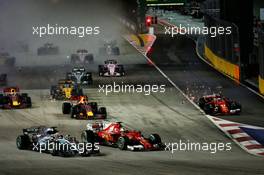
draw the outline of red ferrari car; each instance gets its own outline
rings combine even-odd
[[[1,94],[0,95],[0,108],[5,109],[11,109],[15,108],[16,109],[29,108],[32,106],[31,99],[26,93],[19,93],[19,88],[17,87],[8,87],[3,89],[3,93]]]
[[[242,109],[241,105],[237,102],[218,94],[214,94],[212,95],[205,96],[201,98],[200,98],[198,103],[201,109],[203,109],[206,114],[215,115],[227,115],[236,114],[240,114],[240,113]]]
[[[106,145],[110,146],[117,147],[121,150],[129,150],[133,151],[148,150],[148,151],[153,150],[160,150],[164,149],[164,145],[161,141],[160,135],[156,134],[151,134],[148,138],[144,137],[140,131],[130,130],[124,128],[120,122],[107,122],[101,121],[103,122],[98,122],[91,124],[89,123],[87,126],[87,130],[83,131],[82,136],[81,134],[82,141],[90,143],[99,142],[100,145]]]

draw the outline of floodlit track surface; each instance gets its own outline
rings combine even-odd
[[[62,133],[68,133],[79,138],[81,133],[88,121],[82,120],[72,120],[69,116],[61,114],[61,102],[57,101],[50,101],[48,87],[62,77],[67,70],[69,69],[65,67],[52,73],[49,69],[44,70],[38,69],[40,73],[35,73],[34,69],[16,73],[15,70],[10,76],[10,80],[17,79],[17,84],[28,90],[25,90],[33,99],[33,108],[21,110],[0,110],[0,174],[102,174],[199,174],[241,174],[264,174],[263,162],[263,158],[255,157],[248,154],[232,143],[232,150],[225,152],[219,152],[212,154],[206,151],[178,151],[173,154],[165,151],[151,152],[139,152],[121,151],[115,148],[101,147],[102,156],[80,158],[82,157],[68,158],[62,158],[30,151],[23,151],[17,150],[15,143],[15,139],[21,132],[22,128],[39,125],[58,126]],[[105,78],[94,76],[95,83],[93,87],[85,90],[89,97],[90,101],[96,101],[102,106],[106,106],[109,114],[108,120],[115,121],[120,121],[132,128],[142,130],[145,135],[152,133],[159,133],[164,142],[179,142],[179,140],[194,142],[221,142],[226,143],[231,141],[227,138],[204,116],[187,101],[179,92],[169,85],[163,77],[152,67],[142,65],[144,58],[131,47],[130,54],[138,58],[139,62],[135,62],[128,67],[127,76],[119,78]],[[147,96],[141,93],[130,94],[126,93],[113,93],[106,95],[98,92],[97,85],[113,83],[115,81],[127,84],[166,84],[167,89],[165,93],[158,93]],[[176,76],[187,74],[176,66],[165,71],[172,75]],[[128,65],[124,60],[123,64]],[[25,83],[31,78],[29,83]],[[97,71],[93,71],[95,75]],[[181,80],[185,82],[183,78]]]
[[[263,116],[264,112],[264,100],[247,89],[219,73],[199,59],[195,51],[195,43],[191,39],[184,36],[176,36],[173,38],[163,35],[159,35],[153,47],[153,53],[151,57],[153,60],[171,79],[175,83],[190,97],[197,101],[199,97],[210,94],[215,93],[221,93],[224,95],[241,103],[242,107],[242,111],[241,115],[227,116],[221,116],[221,118],[237,122],[254,125],[260,126],[264,126],[264,120]]]

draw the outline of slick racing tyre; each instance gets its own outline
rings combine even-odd
[[[71,113],[71,118],[76,118],[76,116],[78,113],[78,107],[77,106],[73,106],[71,109],[70,115]]]
[[[92,133],[94,132],[90,130],[86,130],[82,132],[81,137],[81,141],[84,143],[92,143],[93,144],[95,142],[96,138],[94,133]]]
[[[70,60],[72,64],[75,64],[79,62],[80,60],[78,55],[74,54],[72,54],[70,59],[72,60]]]
[[[100,65],[98,67],[99,76],[103,76],[104,72],[103,71],[103,67],[104,66]]]
[[[28,108],[31,108],[32,106],[32,102],[30,97],[26,97],[26,103]]]
[[[93,54],[87,54],[89,55],[85,56],[84,62],[90,64],[91,64],[95,61],[94,60]]]
[[[16,142],[17,148],[21,150],[29,149],[30,145],[30,139],[28,135],[21,135],[17,137]]]
[[[118,47],[114,47],[112,50],[113,55],[120,55],[120,51]]]
[[[151,134],[149,137],[149,139],[150,143],[155,144],[161,144],[161,139],[159,135],[157,134]]]
[[[102,115],[105,120],[107,117],[107,112],[105,107],[100,107],[98,111],[98,113]]]
[[[210,115],[214,115],[214,109],[213,105],[209,104],[205,104],[203,108],[203,109],[205,113],[206,114]]]
[[[117,147],[121,150],[127,150],[128,140],[128,138],[126,137],[121,136],[121,138],[120,136],[117,142]]]
[[[62,105],[62,113],[65,114],[70,114],[72,105],[70,105],[72,104],[68,102],[64,102]]]

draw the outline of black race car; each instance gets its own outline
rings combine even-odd
[[[76,84],[81,85],[87,85],[92,84],[93,80],[92,79],[92,73],[90,72],[86,72],[85,68],[83,67],[76,67],[72,69],[72,72],[68,72],[66,76],[66,79],[71,80]]]
[[[59,50],[58,46],[55,46],[51,43],[45,43],[44,46],[43,46],[39,48],[38,47],[37,54],[37,55],[41,56],[42,55],[55,55],[59,54]]]
[[[80,49],[76,51],[78,52],[73,54],[72,54],[70,58],[71,59],[71,63],[74,64],[92,64],[94,62],[94,58],[93,54],[88,53],[88,51],[84,49]]]
[[[5,52],[0,52],[0,66],[14,66],[15,64],[16,58],[9,55],[9,53]]]

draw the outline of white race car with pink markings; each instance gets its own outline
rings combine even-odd
[[[104,63],[104,65],[99,65],[99,76],[106,76],[110,77],[119,76],[123,76],[125,75],[124,66],[122,65],[117,64],[117,61],[115,60],[106,60]]]

